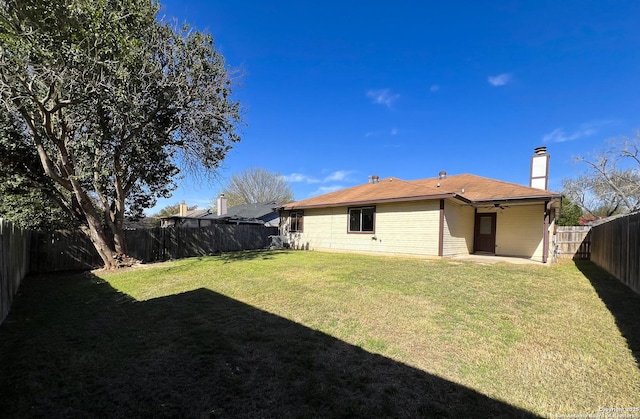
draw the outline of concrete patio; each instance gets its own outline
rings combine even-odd
[[[468,255],[463,255],[450,257],[449,259],[454,260],[462,260],[486,264],[506,263],[515,264],[531,264],[543,266],[547,265],[550,263],[544,264],[539,261],[534,260],[522,257],[516,257],[498,256],[486,254],[472,254]]]

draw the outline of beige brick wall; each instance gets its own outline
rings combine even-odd
[[[537,205],[519,206],[507,206],[503,209],[488,211],[477,211],[480,212],[497,212],[496,229],[496,255],[525,257],[542,261],[543,245],[544,204],[535,204]]]
[[[376,210],[375,232],[359,234],[348,233],[348,207],[313,209],[304,209],[304,233],[287,233],[288,220],[286,211],[281,218],[284,233],[296,248],[323,250],[332,250],[434,256],[438,256],[439,214],[439,200],[378,204]],[[497,213],[496,226],[496,255],[517,256],[542,260],[543,242],[544,204],[525,206],[507,206],[503,209],[479,209],[478,213],[491,212]],[[443,237],[443,256],[449,256],[469,254],[473,251],[474,229],[474,210],[471,206],[459,205],[452,201],[445,201],[445,227]]]
[[[460,205],[452,201],[445,201],[445,226],[443,238],[443,256],[450,256],[470,254],[473,250],[474,240],[474,211],[473,207]]]
[[[407,254],[437,256],[438,251],[439,201],[418,201],[412,202],[380,204],[376,205],[375,224],[375,233],[348,233],[348,207],[309,209],[304,209],[304,233],[287,233],[290,240],[299,248],[312,249],[326,249],[396,254]],[[283,219],[283,226],[288,225],[288,219],[285,212]]]

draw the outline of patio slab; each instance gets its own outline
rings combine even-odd
[[[511,257],[490,255],[480,254],[472,254],[470,255],[462,255],[450,257],[450,259],[455,260],[462,260],[474,262],[478,263],[491,264],[501,263],[522,264],[531,264],[540,265],[544,266],[549,264],[543,264],[542,262],[522,257]]]

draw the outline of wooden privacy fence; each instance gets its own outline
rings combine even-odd
[[[591,246],[590,226],[558,226],[556,232],[557,258],[562,259],[571,259],[578,260],[582,259],[587,260],[590,258]]]
[[[614,219],[592,227],[591,234],[592,249],[591,254],[591,260],[596,264],[610,273],[635,291],[640,293],[640,212]]]
[[[13,224],[0,218],[0,325],[4,320],[9,312],[13,298],[17,291],[22,280],[28,272],[29,264],[29,256],[30,232],[18,228]]]
[[[266,247],[269,235],[277,234],[278,228],[255,224],[216,224],[210,226],[195,228],[184,227],[178,228],[160,228],[129,230],[125,231],[125,240],[128,255],[146,263],[226,252],[259,249]],[[84,270],[102,267],[103,263],[89,239],[81,232],[69,232],[60,231],[45,233],[33,233],[31,249],[31,271],[44,272],[67,270]]]

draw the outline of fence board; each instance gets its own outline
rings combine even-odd
[[[640,213],[620,217],[603,223],[592,228],[591,239],[592,245],[591,260],[596,264],[606,270],[635,291],[640,294]]]
[[[583,259],[587,260],[590,258],[591,248],[591,238],[589,232],[592,227],[586,226],[558,226],[556,232],[556,244],[558,247],[558,252],[557,257],[563,259],[575,259],[573,260]]]
[[[188,227],[139,229],[125,231],[125,241],[128,254],[132,257],[147,263],[197,256],[209,255],[222,252],[259,249],[267,247],[269,235],[277,234],[277,227],[267,227],[257,224],[217,224],[196,229]],[[66,270],[87,270],[102,267],[103,263],[89,239],[81,232],[69,232],[59,231],[46,233],[33,233],[31,252],[31,270],[37,272],[46,272]]]
[[[30,235],[28,231],[17,228],[14,224],[0,218],[0,325],[4,320],[9,312],[13,298],[17,292],[21,282],[28,272],[29,264],[29,255]]]

